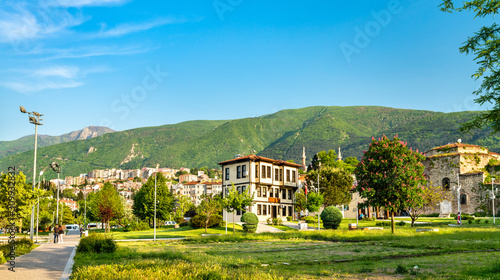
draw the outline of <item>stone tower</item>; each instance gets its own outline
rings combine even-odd
[[[303,147],[302,162],[302,167],[303,171],[307,171],[306,161],[305,148],[306,147]]]

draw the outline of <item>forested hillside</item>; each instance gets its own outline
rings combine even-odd
[[[254,151],[259,155],[280,159],[301,161],[302,147],[306,147],[308,163],[314,154],[322,150],[341,148],[343,157],[354,156],[359,158],[373,137],[397,134],[411,146],[423,151],[461,139],[466,143],[482,145],[494,151],[500,151],[499,137],[495,135],[491,136],[489,130],[478,131],[471,135],[461,135],[458,131],[459,124],[471,118],[476,112],[443,113],[426,111],[397,109],[384,107],[319,107],[285,110],[265,116],[227,121],[193,121],[170,125],[135,129],[107,134],[93,139],[69,142],[50,146],[39,149],[37,170],[48,169],[48,164],[55,160],[61,163],[64,176],[73,176],[89,172],[94,169],[115,168],[127,169],[131,168],[152,167],[158,163],[163,167],[217,167],[218,162],[232,158],[237,154],[248,154]],[[28,175],[32,174],[33,152],[30,151],[0,159],[0,169],[6,171],[8,166],[17,166]],[[47,172],[48,177],[54,172]]]

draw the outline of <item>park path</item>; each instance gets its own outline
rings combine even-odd
[[[33,250],[28,254],[18,257],[15,261],[16,263],[15,272],[9,271],[9,264],[7,263],[0,265],[0,280],[7,279],[12,280],[41,279],[39,280],[52,279],[69,279],[76,247],[79,241],[79,232],[71,232],[70,230],[69,234],[64,236],[64,242],[56,244],[52,243],[43,243],[37,248]]]

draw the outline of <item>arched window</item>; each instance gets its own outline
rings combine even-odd
[[[460,197],[460,204],[467,204],[467,195],[465,194],[461,194]]]
[[[448,190],[450,190],[450,179],[448,178],[443,178],[442,183],[442,185],[443,189]]]

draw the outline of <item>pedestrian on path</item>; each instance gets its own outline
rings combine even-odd
[[[59,236],[59,240],[62,245],[63,241],[64,231],[64,226],[60,225],[62,226],[59,226],[59,231],[58,229]]]
[[[60,226],[56,225],[53,230],[54,238],[54,243],[58,243],[59,231],[59,227]]]

